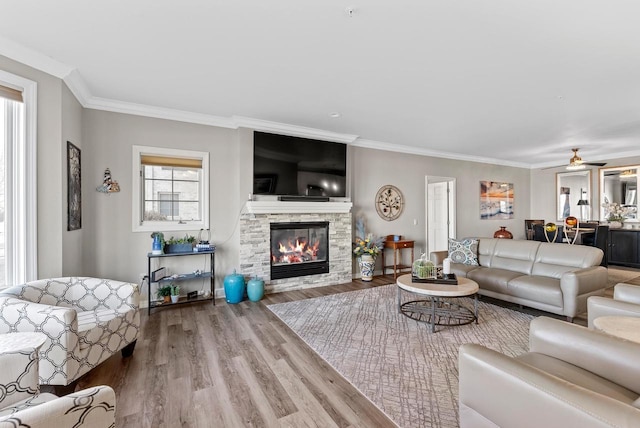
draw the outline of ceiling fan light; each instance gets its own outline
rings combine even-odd
[[[587,167],[583,164],[581,164],[573,163],[567,166],[566,165],[566,170],[577,170],[584,169]]]

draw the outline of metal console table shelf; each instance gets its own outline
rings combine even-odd
[[[215,270],[215,249],[211,251],[188,252],[182,253],[173,253],[156,255],[151,253],[147,253],[148,263],[147,281],[148,285],[148,315],[151,315],[151,309],[156,308],[166,307],[183,304],[188,304],[205,301],[212,301],[215,306],[214,282]],[[192,273],[180,275],[177,277],[167,277],[154,282],[159,284],[183,281],[204,278],[209,278],[210,282],[210,297],[205,297],[199,294],[196,298],[188,299],[182,296],[179,301],[175,303],[164,303],[160,304],[151,300],[151,261],[156,258],[198,256],[208,256],[210,257],[210,271],[199,274]]]

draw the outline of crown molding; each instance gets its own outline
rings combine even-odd
[[[410,154],[449,159],[482,163],[521,168],[530,168],[531,165],[523,163],[483,157],[453,153],[427,149],[411,146],[393,144],[359,138],[351,144],[353,146],[387,151]]]
[[[108,99],[99,97],[91,96],[83,106],[86,108],[140,116],[171,120],[190,123],[212,126],[227,128],[236,129],[237,125],[230,119],[212,115],[196,113],[173,109],[152,106]]]
[[[86,107],[89,101],[92,97],[91,93],[88,87],[78,71],[74,69],[63,79],[67,86],[82,106]]]
[[[41,71],[62,79],[74,70],[73,67],[63,63],[4,37],[0,36],[0,54],[6,57]]]
[[[299,137],[321,140],[337,142],[349,144],[353,143],[358,137],[357,135],[339,133],[317,129],[258,119],[240,116],[231,116],[238,127],[250,128],[258,131],[269,132]]]

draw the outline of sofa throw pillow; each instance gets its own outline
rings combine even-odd
[[[478,251],[478,239],[470,239],[456,240],[450,238],[449,243],[448,256],[453,263],[458,263],[468,265],[479,265],[477,253]]]

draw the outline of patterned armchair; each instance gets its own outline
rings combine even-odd
[[[0,412],[0,426],[5,427],[81,427],[100,428],[115,427],[115,395],[113,389],[107,386],[101,386],[90,388],[59,398],[52,394],[39,392],[38,375],[38,348],[32,345],[20,346],[19,339],[15,340],[9,336],[21,336],[18,334],[3,335],[2,339],[8,338],[11,346],[0,346]]]
[[[0,333],[21,332],[43,332],[48,338],[40,350],[39,367],[40,384],[67,386],[118,351],[122,351],[123,357],[131,356],[139,333],[140,317],[138,309],[139,295],[138,285],[113,280],[83,277],[64,277],[66,278],[43,279],[12,287],[0,292]]]

